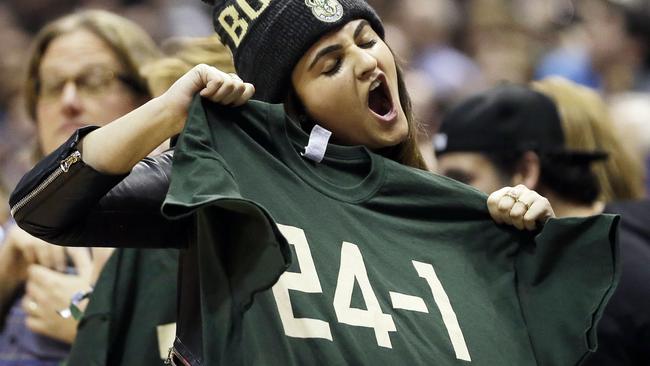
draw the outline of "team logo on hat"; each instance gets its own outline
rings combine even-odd
[[[305,4],[310,7],[314,16],[321,21],[330,23],[335,22],[341,19],[343,15],[343,8],[341,4],[336,0],[305,0]]]

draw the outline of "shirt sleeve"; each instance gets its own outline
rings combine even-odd
[[[236,178],[218,151],[217,132],[219,123],[236,123],[229,120],[218,121],[208,120],[204,108],[211,106],[197,96],[190,109],[189,117],[176,149],[172,171],[170,188],[162,208],[163,214],[170,219],[191,217],[194,221],[191,245],[197,246],[198,255],[203,263],[209,256],[229,280],[235,307],[246,309],[252,302],[254,294],[270,288],[291,263],[291,250],[268,211],[257,203],[242,197]]]
[[[597,348],[596,328],[607,303],[615,290],[620,275],[617,232],[619,217],[612,215],[600,215],[587,218],[550,219],[532,242],[524,243],[516,259],[517,291],[524,319],[529,330],[530,340],[539,365],[577,365]],[[548,324],[559,324],[550,328]]]
[[[84,163],[79,154],[77,146],[83,136],[97,127],[90,127],[79,130],[59,148],[40,162],[23,177],[10,198],[12,213],[18,225],[29,233],[50,243],[72,246],[145,247],[183,247],[186,242],[186,224],[182,221],[169,222],[160,212],[160,205],[168,188],[172,154],[168,152],[157,157],[145,159],[139,163],[126,175],[114,175],[102,174]]]

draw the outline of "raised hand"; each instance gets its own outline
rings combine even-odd
[[[537,228],[538,223],[543,224],[547,219],[556,217],[548,199],[529,189],[523,185],[518,185],[515,187],[505,187],[491,194],[488,198],[487,205],[492,218],[498,223],[504,223],[509,225],[513,225],[520,230],[533,230]]]
[[[247,102],[253,95],[255,91],[254,86],[241,80],[235,73],[225,73],[214,67],[203,64],[200,64],[194,67],[175,82],[162,96],[171,113],[178,116],[177,118],[182,119],[186,117],[188,108],[192,98],[197,93],[211,101],[225,105],[239,106]]]

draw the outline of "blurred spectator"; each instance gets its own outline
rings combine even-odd
[[[607,153],[607,158],[603,163],[593,164],[592,169],[599,182],[601,194],[599,199],[604,202],[608,202],[641,199],[645,194],[644,184],[645,172],[642,160],[639,155],[635,154],[627,140],[623,140],[618,128],[621,124],[614,124],[607,106],[601,97],[593,90],[573,83],[565,79],[555,77],[532,83],[532,88],[550,97],[556,103],[562,122],[562,128],[566,141],[566,145],[570,150],[585,151],[602,151]]]
[[[470,53],[479,65],[488,85],[494,85],[505,81],[517,83],[524,83],[531,79],[536,46],[526,26],[517,19],[512,3],[506,0],[472,0],[469,5],[468,33]]]
[[[592,65],[601,78],[602,88],[607,94],[611,94],[630,90],[645,91],[650,91],[650,44],[650,2],[646,0],[581,0],[581,12],[589,38],[589,48]]]
[[[161,23],[168,23],[169,28],[169,34],[173,36],[196,37],[201,37],[210,35],[214,33],[211,19],[211,7],[201,1],[173,0],[166,0],[167,17],[169,21]]]
[[[547,39],[546,49],[547,53],[542,55],[536,66],[535,79],[542,79],[549,76],[558,76],[598,90],[600,83],[600,78],[592,66],[591,58],[589,54],[589,36],[579,15],[576,1],[565,1],[565,8],[556,11],[556,21],[551,21],[545,35]],[[555,24],[555,29],[551,26]]]
[[[448,105],[457,99],[476,91],[483,87],[482,77],[478,66],[466,55],[456,48],[454,44],[462,25],[463,9],[453,0],[405,0],[400,2],[392,18],[395,25],[387,29],[388,42],[404,60],[407,66],[405,74],[412,98],[414,112],[422,127],[418,136],[418,146],[429,168],[435,170],[435,162],[431,138],[437,129],[441,117]]]
[[[411,51],[409,67],[423,72],[423,76],[427,77],[435,94],[435,98],[443,104],[476,91],[482,87],[481,81],[482,77],[477,65],[466,55],[459,51],[454,45],[454,41],[462,23],[462,10],[454,0],[405,0],[400,2],[397,19],[402,30],[408,36]]]
[[[0,43],[4,49],[0,60],[0,173],[0,184],[4,184],[8,188],[14,187],[18,180],[31,164],[28,146],[33,133],[33,128],[24,112],[22,96],[22,79],[24,72],[24,61],[28,47],[29,38],[16,24],[15,19],[6,4],[0,4]]]
[[[62,143],[78,128],[87,123],[105,124],[130,111],[150,98],[145,80],[139,75],[139,68],[160,56],[152,39],[132,22],[105,12],[96,11],[75,14],[48,24],[36,37],[28,64],[28,74],[25,88],[27,109],[37,126],[38,141],[36,155],[42,156],[51,152]],[[30,236],[15,226],[10,229],[0,251],[0,303],[4,325],[0,338],[0,364],[5,365],[58,365],[66,355],[70,344],[75,337],[77,322],[69,317],[60,316],[57,312],[69,306],[71,297],[75,292],[90,289],[94,269],[87,249],[73,250],[51,245]],[[96,269],[104,263],[96,255]],[[71,262],[66,260],[65,252],[69,255]]]
[[[155,39],[160,41],[170,36],[205,36],[213,33],[211,21],[211,8],[200,1],[172,0],[7,0],[5,6],[8,12],[16,19],[18,28],[34,35],[45,23],[76,10],[89,9],[103,9],[116,13],[134,21],[143,28]]]
[[[577,0],[577,15],[581,21],[564,33],[574,37],[565,37],[565,42],[541,60],[537,72],[537,77],[541,78],[550,75],[558,75],[600,90],[607,95],[633,90],[638,91],[650,91],[650,30],[650,2],[646,0]]]

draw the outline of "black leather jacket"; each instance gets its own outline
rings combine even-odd
[[[19,226],[31,234],[51,243],[72,246],[147,247],[182,247],[186,246],[187,222],[182,220],[168,221],[161,215],[160,206],[165,197],[169,184],[173,152],[170,150],[153,158],[147,158],[138,163],[128,175],[111,175],[103,174],[88,166],[81,160],[77,146],[81,138],[97,127],[87,127],[79,130],[65,143],[38,164],[22,178],[9,199],[12,213]]]
[[[87,127],[79,130],[65,143],[39,163],[23,177],[10,197],[11,211],[18,225],[29,233],[51,243],[69,246],[96,246],[148,248],[187,248],[189,219],[166,220],[159,209],[169,188],[173,151],[169,150],[159,156],[143,159],[126,175],[110,175],[100,173],[83,162],[77,146],[81,138],[98,127]],[[190,349],[199,350],[202,340],[200,333],[200,310],[196,301],[199,296],[192,250],[181,252],[179,260],[183,275],[179,278],[177,332],[177,336],[170,358],[178,360],[182,358],[186,364],[201,365]],[[190,264],[183,266],[184,261]]]

